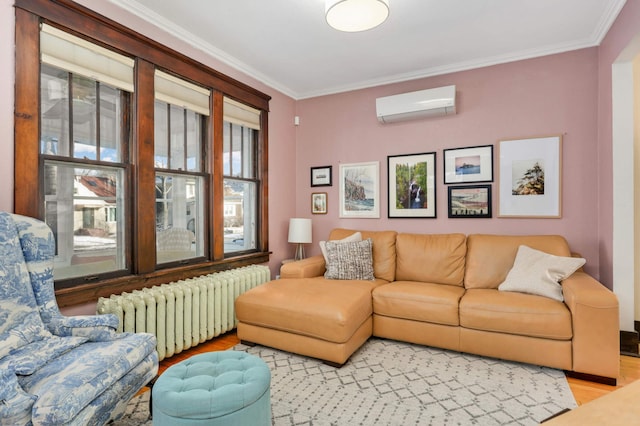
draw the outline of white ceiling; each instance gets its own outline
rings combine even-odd
[[[387,21],[375,29],[358,33],[342,33],[329,27],[324,20],[324,0],[108,0],[114,4],[161,28],[237,69],[294,98],[299,99],[458,71],[599,45],[626,0],[390,0],[390,15]]]

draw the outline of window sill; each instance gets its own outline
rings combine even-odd
[[[118,294],[162,284],[248,265],[265,263],[269,261],[269,252],[260,252],[218,261],[201,263],[194,265],[182,265],[155,271],[149,274],[133,275],[107,279],[77,286],[56,290],[56,299],[60,307],[65,307],[92,302],[96,302],[99,297],[107,297],[113,294]]]

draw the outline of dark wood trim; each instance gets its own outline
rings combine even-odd
[[[577,379],[599,383],[611,386],[617,386],[617,378],[612,378],[584,373],[582,373],[571,371],[565,371],[566,376]]]
[[[260,160],[258,167],[259,178],[262,185],[260,195],[259,204],[262,208],[259,219],[261,234],[259,237],[259,241],[262,251],[269,251],[269,191],[268,166],[269,162],[268,117],[268,112],[263,110],[261,114],[261,129],[260,136],[262,139],[258,145],[258,157]]]
[[[269,261],[269,253],[255,253],[219,262],[209,262],[188,267],[183,266],[155,271],[151,273],[135,275],[103,280],[88,284],[57,290],[55,294],[59,306],[64,307],[87,303],[96,302],[99,297],[107,297],[113,294],[118,294],[153,286],[217,272],[254,264],[261,264]]]
[[[210,193],[212,201],[214,206],[224,206],[223,152],[224,148],[223,143],[212,144],[211,169],[216,172],[213,175],[213,187]],[[210,239],[212,250],[212,259],[219,260],[224,258],[224,239],[219,238],[215,238],[215,235],[223,235],[224,231],[224,212],[220,209],[212,208],[209,214],[212,223]],[[214,140],[223,141],[224,103],[223,94],[217,90],[212,93],[213,112],[213,116],[211,120],[213,129],[212,134]]]
[[[640,357],[639,346],[640,343],[639,338],[639,332],[634,330],[635,331],[620,331],[620,353],[624,355],[632,356],[636,357]]]
[[[133,273],[144,274],[154,271],[156,264],[156,251],[148,249],[155,246],[156,231],[155,226],[155,201],[154,134],[154,97],[148,95],[154,93],[154,65],[142,59],[138,59],[136,65],[136,90],[135,94],[136,100],[134,104],[135,114],[133,122],[134,128],[134,164],[132,185],[135,210],[133,214],[134,230],[133,246],[135,262],[133,266]]]
[[[38,174],[39,154],[39,128],[40,124],[39,109],[40,100],[39,22],[38,17],[16,8],[16,27],[15,32],[16,44],[21,47],[16,49],[14,129],[14,212],[20,214],[40,218],[44,216],[43,207],[41,203],[33,201],[41,199],[39,195],[41,178]]]

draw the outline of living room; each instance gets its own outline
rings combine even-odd
[[[628,0],[599,44],[565,52],[319,96],[296,98],[238,70],[112,3],[79,2],[112,19],[271,96],[269,107],[269,265],[273,278],[278,274],[282,261],[293,256],[293,247],[287,240],[289,219],[295,217],[311,218],[313,222],[313,243],[307,246],[308,255],[319,254],[318,241],[326,239],[332,229],[338,227],[373,230],[393,229],[400,232],[439,233],[561,234],[567,238],[572,250],[587,259],[585,270],[617,294],[621,305],[621,330],[632,333],[638,317],[638,284],[634,284],[634,238],[618,228],[623,224],[634,224],[633,215],[629,216],[624,194],[633,193],[633,179],[622,175],[620,163],[632,160],[628,146],[618,142],[613,113],[612,66],[635,37],[640,19],[640,1]],[[559,134],[562,138],[562,216],[554,219],[498,218],[498,205],[494,203],[494,216],[489,219],[452,219],[447,217],[447,187],[443,182],[442,158],[446,149],[493,145],[495,154],[499,141]],[[422,220],[387,219],[387,156],[436,152],[436,217]],[[0,210],[14,211],[13,193],[19,184],[14,177],[14,76],[15,53],[13,47],[15,25],[12,1],[2,4],[0,56],[3,60],[0,89],[0,114],[7,124],[0,130],[6,155],[0,158]],[[457,111],[455,115],[391,124],[380,124],[375,115],[375,100],[380,97],[447,85],[456,85]],[[338,177],[340,163],[380,162],[380,217],[376,219],[340,218]],[[332,165],[334,185],[320,189],[310,187],[309,172],[312,167]],[[311,193],[327,192],[328,214],[311,214]],[[66,313],[94,313],[95,303],[65,306]],[[493,181],[493,191],[497,195],[497,181]],[[293,124],[296,116],[300,125]]]

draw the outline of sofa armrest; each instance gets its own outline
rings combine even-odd
[[[281,267],[280,274],[281,278],[306,278],[322,276],[325,271],[325,261],[323,255],[316,255],[308,258],[293,262],[286,263]]]
[[[578,271],[563,281],[562,286],[565,302],[572,314],[573,336],[573,371],[616,379],[619,375],[619,352],[620,348],[619,335],[619,308],[617,296],[603,285],[585,272]]]
[[[109,341],[117,338],[116,331],[119,321],[116,315],[110,314],[105,314],[101,315],[73,316],[56,316],[47,322],[48,329],[52,334],[63,337],[66,336],[85,337],[92,341]]]

